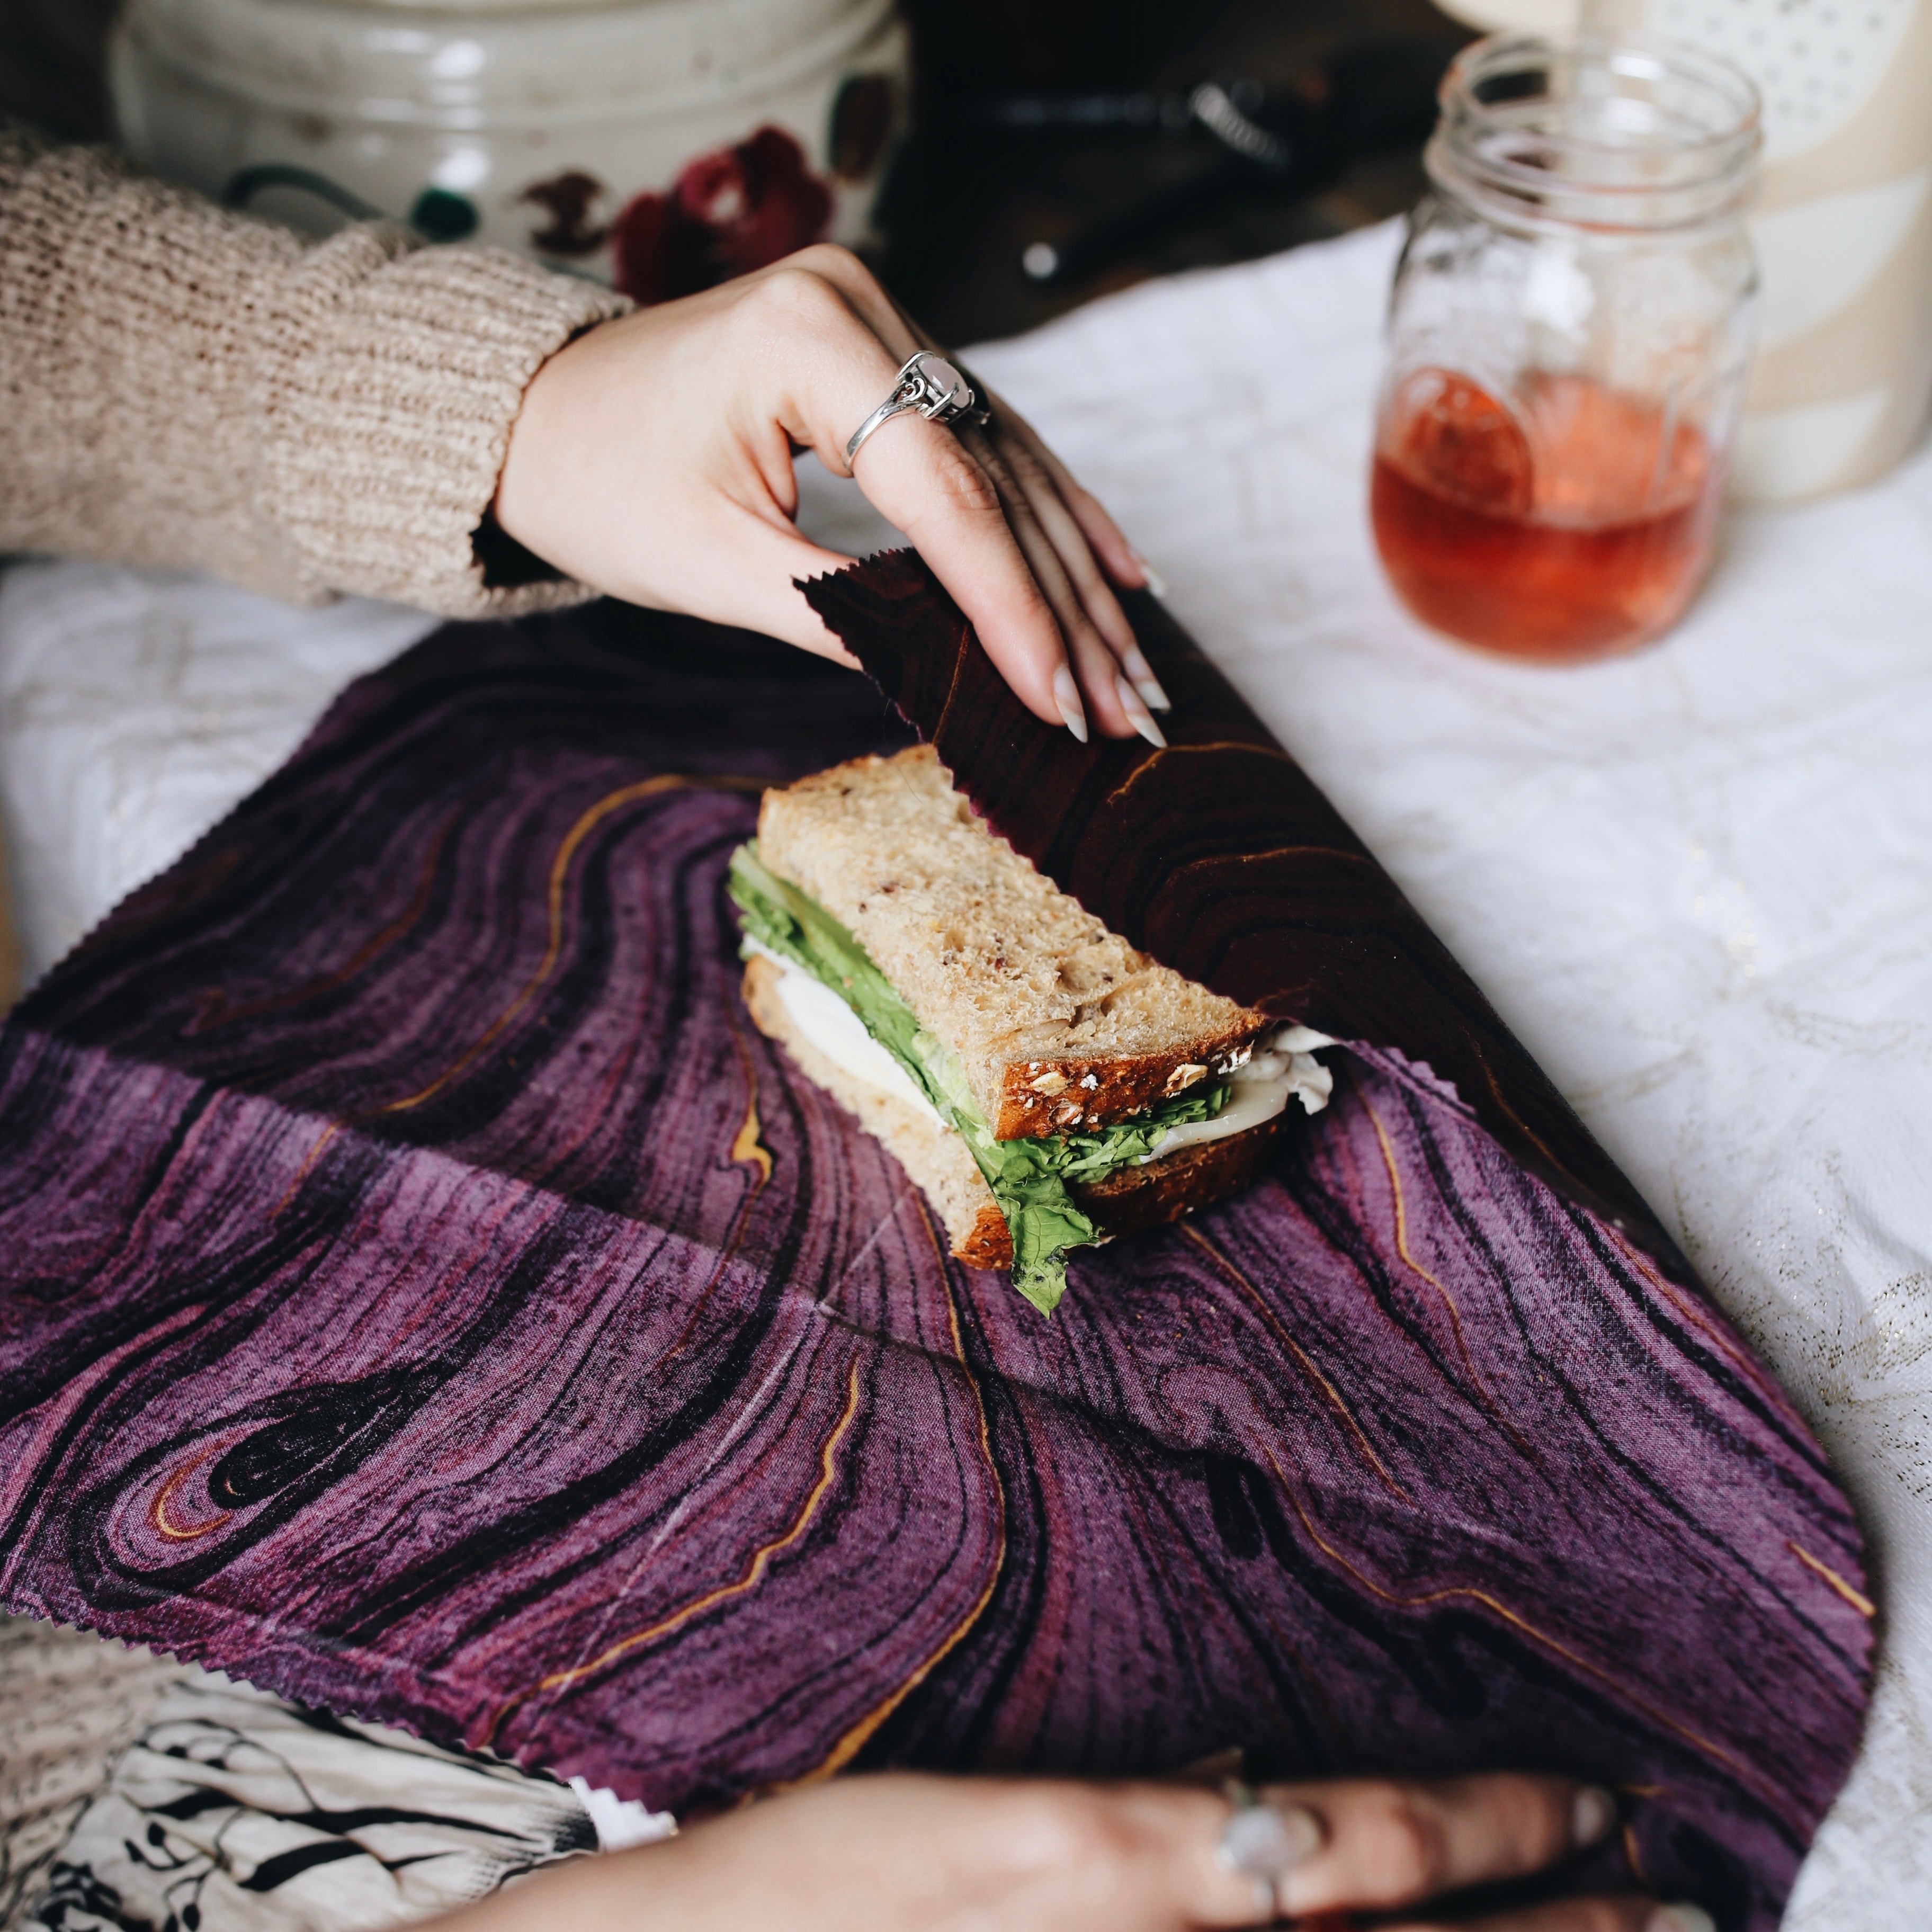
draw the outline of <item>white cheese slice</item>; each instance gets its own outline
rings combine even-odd
[[[1306,1027],[1286,1024],[1260,1040],[1250,1059],[1231,1075],[1232,1090],[1227,1105],[1211,1119],[1178,1125],[1167,1130],[1138,1165],[1166,1157],[1184,1148],[1210,1142],[1262,1125],[1284,1111],[1292,1095],[1299,1096],[1305,1111],[1311,1114],[1325,1108],[1332,1094],[1333,1074],[1314,1055],[1316,1049],[1336,1044],[1331,1038]]]
[[[851,1078],[892,1095],[937,1124],[945,1124],[928,1099],[893,1056],[873,1037],[845,1000],[809,973],[749,938],[746,946],[775,963],[782,970],[777,992],[795,1026],[809,1043]]]

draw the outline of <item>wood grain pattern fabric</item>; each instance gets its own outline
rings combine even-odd
[[[932,1213],[890,1157],[748,1023],[722,874],[766,785],[906,738],[869,685],[809,659],[697,625],[600,608],[507,627],[453,626],[349,689],[293,762],[47,978],[0,1034],[0,1596],[8,1607],[157,1645],[305,1703],[505,1754],[687,1814],[794,1780],[883,1764],[1158,1772],[1240,1744],[1276,1771],[1546,1766],[1618,1786],[1628,1828],[1560,1884],[1642,1883],[1709,1906],[1727,1932],[1771,1932],[1804,1847],[1851,1762],[1868,1683],[1870,1632],[1856,1528],[1818,1448],[1780,1390],[1702,1294],[1519,1163],[1477,1117],[1393,1063],[1344,1055],[1335,1098],[1238,1200],[1080,1257],[1055,1321],[946,1256]]]
[[[1081,746],[1028,712],[991,664],[962,614],[914,552],[900,550],[802,586],[814,608],[893,699],[990,823],[1090,913],[1163,963],[1238,1002],[1344,1040],[1397,1076],[1439,1093],[1443,1082],[1516,1158],[1634,1239],[1674,1280],[1690,1283],[1693,1272],[1651,1211],[1370,854],[1213,664],[1150,594],[1130,598],[1137,635],[1175,707],[1163,723],[1165,749],[1136,739]]]

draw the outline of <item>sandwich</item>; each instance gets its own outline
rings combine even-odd
[[[734,854],[728,880],[743,928],[744,998],[757,1027],[892,1153],[937,1210],[956,1256],[975,1267],[1010,1270],[1016,1287],[1048,1314],[1064,1293],[1070,1251],[1180,1217],[1253,1179],[1285,1130],[1291,1099],[1310,1114],[1327,1104],[1333,1077],[1316,1054],[1334,1041],[1217,994],[1130,946],[992,831],[953,786],[934,751],[923,745],[890,758],[860,758],[764,795],[755,839]]]

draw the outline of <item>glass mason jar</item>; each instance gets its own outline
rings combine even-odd
[[[1513,656],[1572,662],[1627,650],[1664,632],[1682,614],[1709,566],[1749,355],[1755,268],[1742,220],[1760,146],[1758,98],[1749,80],[1721,58],[1667,44],[1591,38],[1564,43],[1498,35],[1466,48],[1444,76],[1440,120],[1425,158],[1432,187],[1413,212],[1393,289],[1371,488],[1372,526],[1384,569],[1405,604],[1425,622],[1465,641]]]

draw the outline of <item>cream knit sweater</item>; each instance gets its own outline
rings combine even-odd
[[[571,601],[586,593],[536,568],[502,540],[477,549],[523,390],[542,363],[577,333],[626,308],[620,297],[492,248],[422,248],[400,227],[371,224],[314,244],[147,178],[101,150],[46,146],[16,128],[0,130],[0,550],[58,552],[131,563],[202,567],[252,587],[302,602],[357,592],[452,615],[502,614]]]

